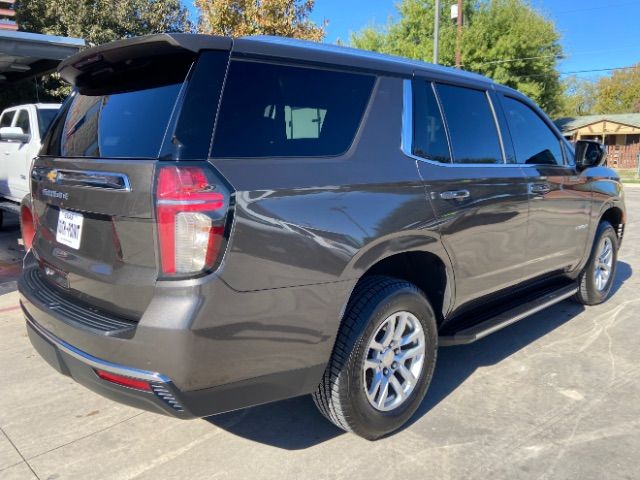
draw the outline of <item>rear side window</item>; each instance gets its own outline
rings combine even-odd
[[[16,121],[15,126],[21,128],[24,134],[29,134],[31,133],[29,117],[29,114],[27,110],[20,110],[17,117]]]
[[[431,82],[421,81],[417,81],[415,85],[414,112],[414,129],[412,153],[423,158],[444,163],[451,162],[449,147],[445,127]]]
[[[563,163],[562,151],[559,139],[540,117],[530,107],[519,101],[508,97],[503,97],[504,109],[515,150],[517,163],[526,164],[558,165]]]
[[[462,87],[439,84],[437,87],[450,135],[454,162],[468,164],[488,164],[503,163],[502,153],[495,120],[486,92]]]
[[[373,88],[375,76],[245,61],[232,61],[229,69],[217,122],[212,154],[217,158],[257,157],[330,156],[342,154],[348,149],[354,138]]]
[[[10,111],[12,112],[5,112],[0,119],[0,128],[6,127],[10,127],[15,113],[15,111]]]

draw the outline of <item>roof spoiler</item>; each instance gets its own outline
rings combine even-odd
[[[192,53],[194,58],[200,50],[230,50],[233,42],[231,38],[218,36],[177,33],[157,34],[120,40],[87,49],[66,59],[58,65],[58,70],[63,80],[73,85],[80,86],[91,83],[92,77],[120,65],[139,59]]]

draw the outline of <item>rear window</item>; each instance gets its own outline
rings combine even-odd
[[[105,95],[83,95],[76,92],[67,108],[64,117],[54,134],[56,138],[46,150],[45,154],[66,157],[106,157],[125,158],[129,157],[154,158],[158,155],[167,125],[182,84],[177,83],[158,87]]]
[[[40,138],[44,138],[45,133],[51,124],[58,112],[58,109],[50,108],[38,108],[37,110]]]
[[[370,75],[243,61],[233,61],[229,69],[217,123],[212,153],[214,157],[274,157],[335,156],[343,153],[351,146],[373,88],[375,77]]]

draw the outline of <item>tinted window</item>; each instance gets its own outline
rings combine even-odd
[[[44,139],[45,133],[51,124],[58,112],[58,109],[49,108],[45,109],[37,109],[40,137]]]
[[[562,152],[559,140],[542,119],[528,106],[517,100],[504,96],[504,108],[515,150],[517,163],[524,164],[563,164]]]
[[[180,88],[181,84],[171,85],[124,93],[100,96],[76,95],[68,111],[62,132],[60,154],[64,157],[141,157],[152,158],[157,156],[174,105]]]
[[[17,116],[15,126],[21,128],[24,134],[30,134],[31,132],[30,126],[29,115],[28,111],[24,110],[20,110]]]
[[[503,163],[502,154],[497,130],[493,114],[486,93],[482,91],[447,85],[438,85],[438,91],[446,119],[451,139],[454,163],[480,163],[484,164]]]
[[[447,163],[451,161],[449,147],[443,120],[441,114],[432,86],[431,82],[417,81],[414,96],[414,121],[413,144],[413,154],[431,160]]]
[[[217,123],[213,151],[214,157],[318,156],[337,155],[346,151],[352,143],[373,87],[374,76],[253,62],[233,61],[230,66]]]
[[[186,94],[181,107],[180,115],[170,147],[170,151],[163,151],[162,157],[170,157],[176,160],[183,159],[204,159],[208,157],[216,114],[229,57],[229,53],[220,51],[207,51],[202,53],[188,80]]]
[[[15,111],[10,111],[12,112],[5,112],[0,119],[0,128],[5,127],[10,127],[15,113]]]

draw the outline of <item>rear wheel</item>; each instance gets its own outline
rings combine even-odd
[[[599,224],[595,237],[590,259],[578,278],[578,283],[579,289],[574,298],[578,303],[586,305],[595,305],[604,302],[609,296],[614,280],[617,262],[618,248],[618,240],[615,231],[609,222],[604,221]]]
[[[403,425],[417,409],[425,395],[433,374],[437,349],[437,329],[434,313],[423,293],[414,285],[405,281],[386,277],[376,276],[365,279],[356,289],[349,304],[335,344],[333,353],[322,380],[313,398],[321,413],[340,428],[373,440],[391,432]]]

